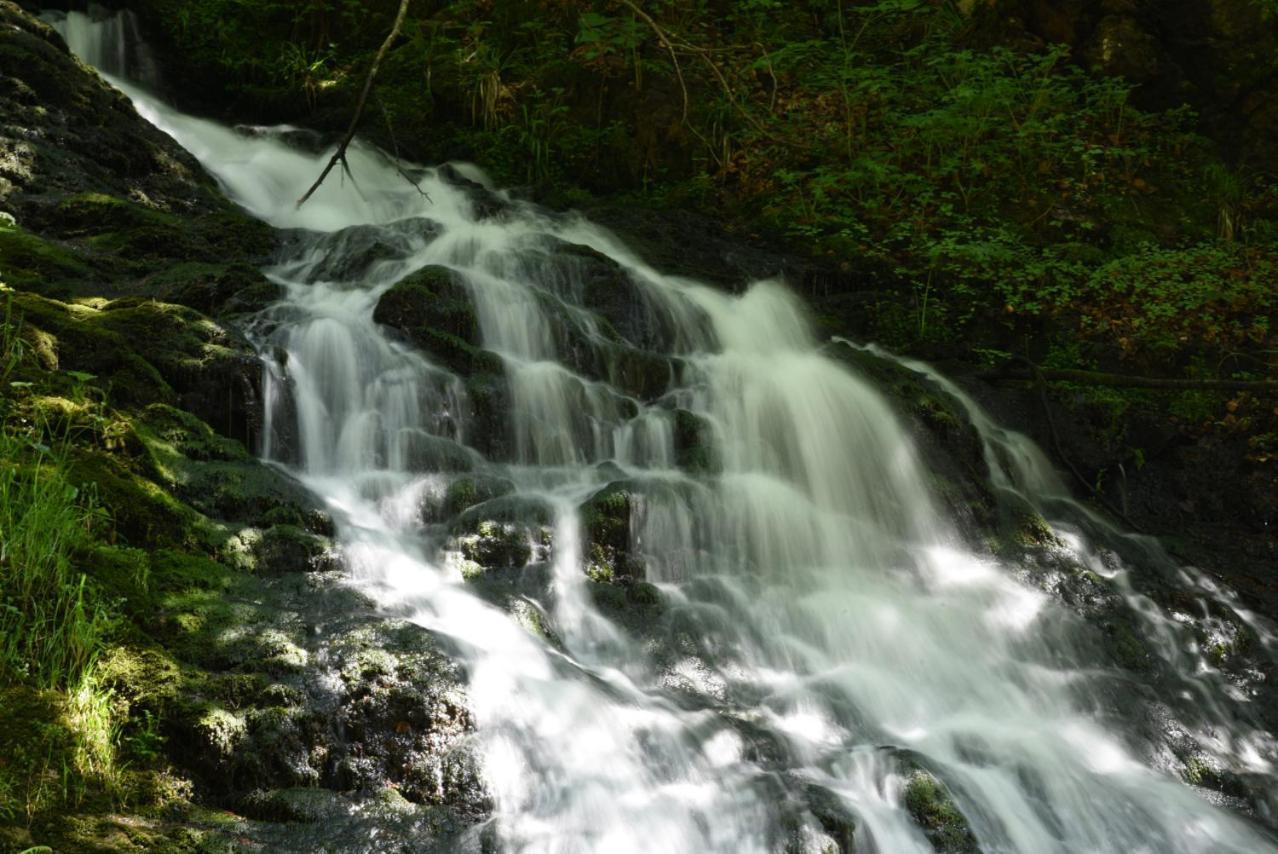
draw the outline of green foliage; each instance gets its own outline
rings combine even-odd
[[[64,444],[45,445],[40,436],[18,435],[5,430],[0,437],[0,517],[0,681],[24,682],[39,688],[57,688],[78,684],[87,674],[112,623],[110,611],[72,559],[98,526],[105,525],[104,515],[91,494],[82,494],[65,476],[67,450]]]
[[[1227,349],[1251,346],[1273,346],[1278,312],[1278,293],[1272,284],[1278,280],[1278,252],[1271,249],[1245,247],[1234,243],[1212,242],[1179,249],[1163,249],[1152,246],[1105,264],[1093,273],[1086,287],[1087,311],[1082,329],[1087,335],[1106,334],[1127,351],[1140,346],[1163,352],[1183,351],[1189,344],[1204,344]]]

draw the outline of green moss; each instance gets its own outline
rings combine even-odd
[[[904,791],[904,804],[906,809],[919,825],[940,854],[958,854],[962,852],[976,852],[980,850],[966,819],[959,810],[948,790],[936,777],[925,771],[917,771],[909,778]]]
[[[99,192],[84,192],[69,196],[57,205],[57,227],[64,236],[80,236],[108,231],[134,229],[159,226],[178,228],[182,222],[178,217],[120,198]]]
[[[85,281],[93,281],[97,278],[91,266],[78,254],[60,245],[33,235],[18,227],[0,222],[0,270],[3,274],[3,282],[12,287],[45,295],[58,297],[83,292]]]
[[[157,484],[136,473],[111,456],[98,452],[77,452],[70,465],[69,478],[82,487],[94,490],[111,516],[114,527],[128,542],[151,547],[178,546],[195,543],[194,531],[199,527],[199,516]]]
[[[52,691],[38,691],[20,686],[0,689],[0,730],[6,734],[0,741],[0,824],[14,823],[29,824],[34,818],[64,803],[61,788],[63,769],[70,766],[75,740],[74,734],[65,726],[65,697]]]

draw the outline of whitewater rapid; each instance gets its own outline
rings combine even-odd
[[[553,214],[492,190],[502,209],[495,215],[475,203],[484,174],[466,165],[449,172],[401,164],[357,141],[348,154],[353,182],[335,173],[304,206],[295,205],[330,155],[290,148],[286,128],[235,129],[183,114],[121,77],[125,26],[71,13],[56,20],[72,47],[214,174],[229,197],[289,237],[267,275],[280,285],[281,300],[248,328],[263,354],[269,415],[264,454],[292,469],[333,511],[350,582],[387,610],[452,640],[465,666],[484,779],[494,803],[494,832],[503,850],[525,852],[932,851],[932,842],[904,804],[906,785],[924,769],[948,788],[981,850],[992,852],[1255,852],[1278,849],[1264,831],[1171,776],[1163,747],[1127,718],[1141,701],[1117,702],[1131,676],[1095,658],[1082,621],[1008,566],[967,546],[929,487],[929,475],[888,399],[814,338],[804,305],[781,281],[759,281],[737,296],[653,269],[618,238],[580,216]],[[421,506],[461,475],[422,462],[458,452],[475,471],[503,478],[550,514],[549,588],[537,603],[549,633],[478,595],[465,579],[452,542],[422,521]],[[452,271],[474,305],[484,348],[499,357],[508,391],[509,454],[485,459],[465,379],[399,340],[372,319],[379,299],[398,282],[432,264]],[[636,632],[594,606],[580,507],[618,481],[638,496],[631,510],[631,545],[665,602],[661,625]],[[1255,774],[1273,774],[1274,744],[1236,714],[1237,703],[1152,602],[1129,593],[1153,642],[1207,709],[1186,727],[1219,761]],[[997,426],[942,376],[906,361],[960,399],[984,438],[994,484],[1049,512],[1065,491],[1038,449]],[[562,257],[564,244],[586,246],[618,265],[645,307],[649,341],[621,341],[585,302],[581,267]],[[617,387],[617,354],[652,347],[671,366],[665,388],[643,395]],[[717,465],[699,473],[676,468],[675,424],[680,411],[705,424]],[[376,228],[390,250],[350,279],[332,278],[350,244],[334,237],[355,226]],[[559,328],[567,317],[605,371],[588,377],[570,367]],[[1061,519],[1062,544],[1085,566],[1095,556],[1090,538]],[[847,815],[852,838],[839,838],[829,814]]]

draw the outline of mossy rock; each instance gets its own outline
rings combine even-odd
[[[49,336],[59,368],[94,376],[94,383],[107,391],[109,401],[117,406],[139,408],[156,402],[182,406],[225,434],[248,442],[256,433],[258,392],[261,367],[251,347],[240,337],[189,308],[134,298],[94,304],[64,303],[21,292],[14,297],[14,311],[25,323]]]
[[[113,528],[130,544],[149,547],[178,546],[195,542],[200,524],[197,514],[155,483],[136,473],[108,454],[92,451],[78,451],[73,454],[68,473],[69,479],[83,490],[91,490],[110,515]]]
[[[88,263],[73,251],[29,233],[22,229],[0,221],[0,281],[12,287],[55,298],[66,298],[76,294],[100,290],[101,280]]]
[[[503,368],[499,356],[483,349],[478,319],[468,291],[456,272],[442,266],[427,266],[400,281],[382,295],[374,311],[373,320],[395,329],[434,360],[461,376],[498,372]]]
[[[377,264],[386,261],[402,260],[419,251],[440,233],[441,227],[436,221],[421,217],[411,217],[380,225],[356,225],[324,234],[300,229],[284,233],[285,252],[290,255],[301,246],[311,249],[321,260],[308,270],[310,281],[356,282],[365,280]]]
[[[512,523],[492,520],[483,520],[475,524],[473,532],[455,537],[453,543],[466,561],[462,574],[469,580],[473,580],[485,571],[505,569],[519,569],[528,564],[534,554],[528,530],[523,526]]]
[[[137,716],[143,710],[158,715],[177,699],[183,686],[181,666],[162,648],[119,645],[109,648],[101,658],[96,669],[96,676],[103,688],[111,693],[113,701],[124,705],[122,716]]]
[[[618,481],[601,488],[583,504],[580,511],[585,538],[587,573],[596,581],[611,581],[623,579],[642,579],[644,572],[643,562],[631,551],[632,535],[631,526],[634,503],[637,499],[636,484],[628,481]]]
[[[176,493],[181,499],[208,516],[223,520],[240,522],[264,528],[274,524],[293,524],[323,535],[328,527],[328,519],[313,510],[315,499],[305,487],[285,473],[258,461],[250,459],[235,461],[214,461],[184,464],[178,468],[175,480]]]
[[[444,492],[438,508],[424,508],[424,515],[428,521],[443,521],[457,516],[469,508],[513,493],[515,489],[514,483],[508,479],[490,475],[475,474],[461,476],[451,481]]]
[[[937,778],[927,771],[918,770],[911,775],[906,784],[904,792],[904,806],[926,835],[938,854],[976,854],[980,849],[966,818],[958,809],[949,791]]]
[[[260,574],[269,575],[304,572],[322,571],[333,568],[337,561],[331,541],[294,525],[276,525],[264,531],[256,549],[256,571]]]
[[[255,267],[243,263],[223,264],[195,261],[186,261],[167,268],[144,279],[140,288],[164,301],[184,305],[214,316],[245,314],[253,314],[266,308],[280,298],[280,286],[270,281]]]
[[[721,455],[718,450],[714,425],[705,417],[685,409],[677,409],[673,411],[674,426],[673,433],[675,461],[677,468],[693,474],[718,474],[722,469]]]

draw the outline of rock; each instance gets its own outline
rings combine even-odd
[[[410,802],[450,806],[466,816],[480,816],[489,808],[468,738],[473,725],[464,703],[459,670],[428,633],[414,625],[381,620],[356,626],[337,637],[328,649],[341,681],[335,723],[345,735],[330,757],[332,782],[345,789],[371,790],[387,783],[394,783]]]
[[[337,568],[339,562],[334,552],[332,541],[308,532],[294,525],[276,525],[264,531],[256,547],[255,553],[257,572],[266,574],[327,571]]]
[[[938,854],[966,854],[980,850],[966,818],[959,811],[946,787],[928,771],[919,770],[914,772],[906,783],[904,794],[904,807],[920,826]]]
[[[649,298],[644,285],[612,259],[585,245],[556,241],[551,243],[550,261],[561,268],[572,290],[571,296],[586,308],[604,318],[621,338],[636,348],[664,352],[668,351],[674,331],[671,320],[664,312],[660,303]]]
[[[450,483],[444,494],[439,517],[434,521],[442,521],[456,516],[471,507],[513,493],[515,489],[513,482],[504,478],[487,475],[477,475],[458,478]]]
[[[674,427],[673,431],[675,463],[678,468],[691,474],[715,474],[721,470],[722,464],[715,436],[715,426],[705,417],[685,409],[677,409],[673,411]]]
[[[395,453],[397,466],[407,471],[427,473],[452,473],[473,471],[482,460],[473,450],[452,440],[417,430],[404,430],[397,437]]]
[[[296,266],[299,273],[304,267],[307,273],[306,282],[361,282],[380,264],[391,261],[401,261],[418,252],[431,242],[441,231],[439,224],[426,218],[411,217],[384,225],[358,225],[327,233],[318,233],[301,230],[283,232],[283,255],[296,258],[302,246],[311,249]],[[291,279],[292,269],[286,266],[282,274]],[[319,258],[318,262],[311,266],[312,258]]]
[[[463,565],[463,575],[469,579],[491,569],[518,569],[526,565],[532,557],[532,548],[524,531],[514,524],[491,521],[483,521],[478,524],[474,533],[458,537],[455,542],[462,556],[468,563]]]
[[[858,375],[868,380],[886,396],[910,433],[923,464],[923,470],[931,474],[933,491],[959,523],[959,529],[978,542],[983,536],[1001,537],[1012,535],[1001,526],[1000,499],[993,492],[980,435],[968,420],[961,404],[921,375],[892,361],[846,345],[834,345],[826,349],[829,355],[847,362]]]
[[[486,372],[501,372],[502,366],[500,358],[482,348],[479,323],[467,289],[456,274],[444,267],[428,266],[400,281],[383,295],[375,308],[373,319],[398,331],[433,360],[462,376]]]
[[[215,181],[174,140],[138,116],[128,100],[70,55],[61,38],[50,27],[9,2],[0,2],[0,208],[6,220],[0,227],[0,263],[11,286],[57,298],[158,294],[145,281],[155,270],[191,262],[223,266],[240,262],[252,266],[265,262],[275,241],[268,227],[246,215],[220,194]],[[166,298],[186,299],[203,310],[217,310],[201,290],[165,292]],[[224,278],[218,295],[224,300],[238,285]]]
[[[580,511],[584,530],[588,573],[594,580],[611,581],[624,578],[636,580],[642,578],[644,573],[643,562],[631,552],[633,511],[635,499],[634,484],[623,481],[610,484],[592,495],[582,506]]]
[[[136,407],[159,403],[182,406],[225,435],[252,445],[262,418],[260,407],[260,363],[250,345],[240,335],[185,307],[132,298],[119,299],[94,308],[80,304],[71,305],[21,292],[14,297],[14,308],[25,323],[47,335],[60,369],[90,374],[108,389],[113,404]]]
[[[185,305],[212,316],[253,314],[264,309],[279,299],[280,287],[266,278],[258,269],[246,264],[215,264],[204,262],[186,262],[165,269],[143,280],[140,287],[165,301]]]
[[[501,197],[478,182],[466,177],[458,166],[447,163],[436,169],[437,177],[465,192],[478,219],[489,219],[498,216],[508,208],[509,204]]]
[[[511,461],[514,457],[514,446],[508,415],[510,411],[510,388],[504,373],[486,371],[466,377],[465,386],[470,409],[467,414],[465,442],[485,456],[489,461],[500,462]]]

